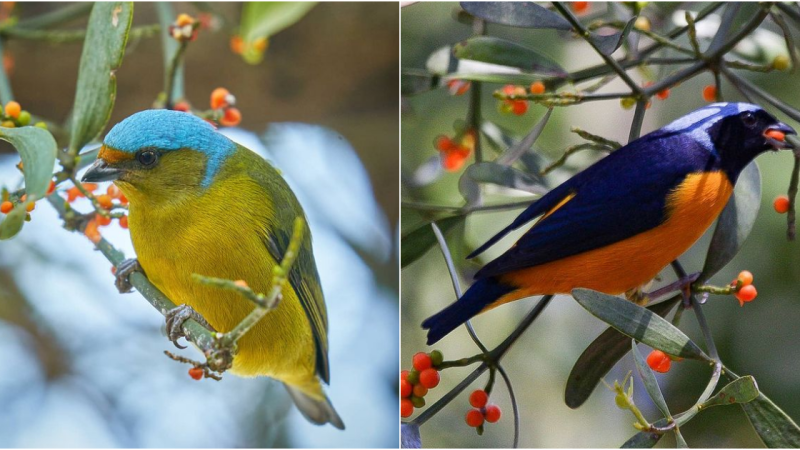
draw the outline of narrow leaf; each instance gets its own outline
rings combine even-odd
[[[674,432],[676,440],[676,447],[679,448],[689,448],[689,447],[685,440],[680,432],[679,428],[675,427]]]
[[[617,297],[586,289],[575,289],[571,293],[578,303],[594,315],[623,333],[654,348],[659,349],[670,355],[699,360],[712,361],[709,357],[692,341],[681,331],[670,323],[647,309],[626,300]]]
[[[739,177],[733,194],[720,215],[710,244],[703,269],[699,277],[698,282],[706,281],[728,264],[738,252],[752,229],[759,210],[761,197],[761,179],[759,169],[755,162],[751,162],[742,172]]]
[[[240,33],[245,45],[242,55],[245,61],[252,64],[257,64],[263,57],[263,49],[257,49],[254,43],[259,40],[265,40],[300,20],[309,10],[315,6],[317,2],[246,2],[243,7],[240,26]]]
[[[550,79],[542,80],[542,75],[527,73],[495,73],[473,72],[459,72],[449,74],[445,77],[443,77],[445,81],[453,80],[476,81],[499,84],[529,85],[536,81],[542,81],[545,85],[546,89],[551,90],[560,79]]]
[[[636,368],[651,399],[666,419],[671,418],[671,414],[661,391],[656,380],[655,375],[638,348],[635,340],[631,340],[631,345]]]
[[[663,435],[663,434],[654,433],[650,432],[639,432],[632,437],[621,446],[621,448],[653,448],[659,441]]]
[[[610,35],[599,35],[595,33],[592,33],[591,38],[595,43],[603,54],[610,55],[620,47],[632,28],[636,20],[635,16],[629,20],[624,28],[619,32],[614,33]]]
[[[453,52],[456,58],[471,60],[506,66],[516,67],[528,72],[560,77],[565,77],[569,74],[554,60],[532,49],[504,39],[485,36],[477,36],[456,44],[453,48]]]
[[[533,2],[461,2],[461,7],[469,13],[488,22],[517,27],[555,29],[567,31],[572,29],[570,23],[560,15],[545,8]]]
[[[800,429],[796,423],[783,411],[762,393],[757,398],[750,402],[741,405],[749,420],[761,439],[768,448],[800,448]]]
[[[582,405],[589,397],[602,378],[609,372],[618,361],[630,351],[629,338],[612,327],[609,327],[584,350],[573,367],[568,378],[565,393],[565,403],[571,408],[575,409]],[[648,307],[654,313],[664,318],[680,301],[682,297],[680,295]]]
[[[8,128],[0,127],[0,139],[9,142],[19,153],[23,164],[26,194],[29,202],[44,198],[51,179],[57,151],[57,145],[52,135],[47,131],[37,127],[28,126],[17,128]],[[22,227],[26,213],[26,202],[17,205],[5,218],[0,224],[0,240],[9,238],[17,234]]]
[[[69,148],[71,152],[75,153],[86,144],[101,134],[111,114],[116,94],[116,71],[121,64],[133,15],[133,2],[97,2],[92,8],[81,58],[73,113]]]
[[[742,403],[747,403],[755,399],[759,396],[758,388],[754,378],[751,376],[744,376],[736,379],[721,389],[718,393],[711,397],[700,406],[702,410],[714,406]]]
[[[438,77],[426,71],[411,69],[403,69],[401,72],[401,95],[408,96],[426,92],[436,88],[436,81]]]
[[[401,244],[401,267],[405,267],[418,259],[426,253],[437,241],[429,223],[419,227],[402,237]],[[464,221],[464,216],[454,216],[435,221],[444,235],[451,229]]]
[[[552,113],[553,109],[549,108],[547,112],[543,117],[521,141],[509,149],[496,159],[496,163],[504,165],[509,165],[515,162],[520,156],[531,148],[543,131]]]
[[[532,176],[512,167],[498,164],[494,162],[481,162],[469,166],[465,173],[470,178],[476,182],[483,183],[488,183],[538,194],[544,194],[547,190],[541,184],[538,179]]]

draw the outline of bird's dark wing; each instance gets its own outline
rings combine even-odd
[[[539,215],[544,215],[511,249],[485,266],[475,275],[476,279],[494,276],[558,260],[618,242],[658,226],[666,219],[666,197],[691,173],[711,167],[714,157],[692,140],[684,136],[657,137],[643,138],[623,147],[551,191],[517,218],[511,227],[517,228]]]

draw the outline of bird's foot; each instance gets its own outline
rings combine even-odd
[[[144,274],[144,271],[137,259],[133,258],[131,259],[127,259],[121,262],[117,267],[115,275],[116,278],[115,285],[120,293],[128,293],[132,291],[132,286],[130,283],[129,278],[132,273],[137,272]]]
[[[178,340],[186,335],[182,329],[184,323],[191,318],[213,333],[217,331],[207,322],[205,318],[188,305],[183,304],[166,312],[166,329],[168,338],[177,348],[182,349],[187,347],[178,344]]]
[[[650,298],[649,294],[645,293],[642,288],[643,287],[639,287],[625,292],[625,295],[628,300],[640,306],[645,306],[649,302]]]
[[[654,299],[673,292],[676,290],[681,290],[685,305],[690,305],[690,297],[692,284],[698,279],[700,272],[694,273],[681,278],[674,282],[660,288],[645,295],[648,297]]]

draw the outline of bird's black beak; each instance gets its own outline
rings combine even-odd
[[[781,122],[779,122],[774,125],[767,127],[764,132],[764,136],[769,144],[776,150],[792,148],[792,145],[785,140],[785,135],[792,134],[797,134],[795,130],[789,126]]]
[[[84,174],[81,181],[84,182],[100,182],[117,180],[121,174],[122,170],[108,165],[107,162],[102,159],[97,159],[88,169]]]

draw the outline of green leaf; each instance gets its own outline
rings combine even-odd
[[[506,66],[516,67],[528,72],[560,77],[565,77],[569,74],[556,62],[550,58],[532,49],[504,39],[485,36],[477,36],[461,42],[453,47],[455,58],[471,60]]]
[[[676,447],[679,448],[689,448],[689,447],[682,435],[678,427],[677,427],[673,430],[675,435],[676,441]]]
[[[659,441],[663,435],[663,434],[654,433],[650,432],[639,432],[623,444],[620,448],[651,448],[655,446]]]
[[[656,380],[655,375],[638,348],[635,340],[631,340],[631,346],[636,368],[650,397],[661,412],[664,417],[668,419],[672,417],[665,400]]]
[[[571,292],[578,303],[594,315],[623,333],[656,349],[661,350],[670,355],[687,358],[708,361],[712,361],[702,350],[681,331],[669,322],[645,308],[623,299],[588,289],[576,289]]]
[[[19,152],[23,164],[26,193],[28,197],[27,201],[19,204],[10,212],[0,224],[0,240],[9,238],[17,234],[22,227],[26,214],[26,204],[45,197],[52,176],[57,150],[57,145],[52,135],[47,131],[37,127],[27,126],[18,128],[6,128],[0,127],[0,139],[9,142]]]
[[[461,7],[472,15],[483,19],[488,22],[517,27],[555,29],[567,31],[572,29],[570,23],[560,15],[532,2],[461,2]]]
[[[110,117],[116,95],[116,71],[121,64],[133,15],[133,2],[97,2],[92,8],[81,58],[73,112],[69,149],[74,154],[89,142],[101,134]]]
[[[470,178],[476,182],[483,183],[489,183],[533,193],[538,194],[545,194],[546,190],[537,178],[512,167],[491,162],[481,162],[470,165],[465,173]]]
[[[256,65],[263,57],[263,52],[254,48],[253,43],[260,39],[267,39],[297,22],[312,8],[316,5],[316,2],[246,2],[243,8],[240,26],[240,34],[244,42],[245,49],[242,55],[246,62]]]
[[[591,38],[595,43],[603,54],[610,55],[620,47],[632,28],[636,20],[635,16],[629,20],[623,30],[609,35],[599,35],[595,33],[591,33]]]
[[[710,244],[703,269],[698,279],[701,283],[709,279],[731,261],[738,252],[752,229],[759,210],[761,198],[761,179],[759,169],[756,163],[752,162],[740,174],[733,194],[720,215]]]
[[[542,118],[520,142],[511,147],[496,159],[496,163],[503,165],[511,165],[532,147],[543,131],[548,122],[553,110],[552,106]],[[539,174],[538,170],[535,174]]]
[[[630,351],[629,338],[612,327],[609,327],[584,350],[573,367],[568,378],[565,393],[565,403],[571,408],[575,409],[582,405],[589,397],[602,378],[609,372],[618,361]],[[662,317],[666,316],[681,300],[682,296],[678,295],[665,301],[649,306],[648,309]]]
[[[401,267],[405,267],[418,259],[426,253],[437,241],[429,222],[419,227],[402,237],[401,242]],[[451,229],[464,221],[464,216],[453,216],[435,221],[444,235]]]
[[[528,85],[536,81],[543,81],[547,90],[552,90],[554,86],[558,83],[560,79],[547,79],[543,80],[541,75],[525,73],[482,73],[478,72],[458,73],[449,74],[443,77],[444,81],[457,80],[476,81],[499,84],[503,84]]]
[[[714,406],[743,403],[747,403],[755,399],[759,396],[758,388],[754,378],[751,376],[744,376],[736,379],[724,387],[716,394],[703,403],[699,408],[704,409]]]
[[[761,392],[758,397],[751,402],[740,404],[752,425],[765,445],[770,448],[800,448],[800,429],[796,423],[783,411]]]

